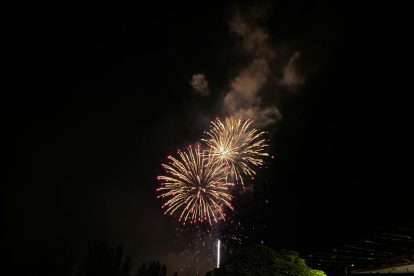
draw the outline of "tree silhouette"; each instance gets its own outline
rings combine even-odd
[[[148,268],[146,262],[143,262],[140,268],[138,268],[138,272],[137,272],[136,276],[166,276],[167,268],[165,264],[162,264],[158,261],[151,261],[149,262],[148,263]]]
[[[131,268],[131,260],[130,256],[127,256],[125,261],[126,262],[122,263],[123,250],[123,246],[121,244],[115,249],[111,247],[104,242],[95,241],[94,243],[90,245],[85,263],[82,271],[80,275],[85,276],[128,276]]]
[[[3,261],[8,266],[8,270],[18,274],[34,276],[70,276],[75,274],[80,249],[72,240],[65,238],[45,235],[38,239],[29,241],[25,240],[18,241],[5,246],[2,251]]]
[[[313,276],[324,276],[325,274],[321,271],[312,269],[307,266],[304,260],[300,258],[297,252],[286,250],[282,250],[276,251],[262,245],[254,244],[236,251],[225,263],[223,263],[220,267],[213,270],[212,274],[208,274],[206,275],[219,276],[264,276],[277,275],[286,276],[290,275]]]

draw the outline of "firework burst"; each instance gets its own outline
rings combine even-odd
[[[265,132],[260,132],[257,128],[250,129],[250,126],[253,121],[247,120],[243,122],[241,118],[237,120],[236,118],[231,117],[222,122],[217,118],[216,120],[211,122],[212,126],[210,130],[205,133],[209,136],[203,140],[210,148],[215,164],[223,164],[227,167],[229,167],[231,172],[235,177],[244,186],[243,176],[249,176],[253,178],[256,173],[254,168],[264,164],[263,156],[269,156],[265,149],[269,145],[265,144],[266,140],[261,138]]]
[[[225,219],[225,215],[223,209],[223,205],[233,210],[231,203],[232,196],[228,192],[229,187],[235,184],[227,182],[227,169],[224,163],[218,164],[215,162],[213,156],[207,151],[200,152],[200,147],[193,149],[189,147],[187,152],[178,152],[181,160],[169,156],[169,164],[161,164],[169,175],[165,176],[158,176],[158,179],[162,181],[161,188],[156,190],[165,192],[157,197],[160,198],[171,197],[161,208],[167,208],[164,214],[168,214],[172,215],[176,212],[181,212],[179,221],[183,220],[184,226],[187,221],[191,223],[207,221],[212,225],[212,221],[217,222],[218,217]]]

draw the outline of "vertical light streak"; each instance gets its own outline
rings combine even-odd
[[[218,238],[217,243],[217,268],[219,268],[220,264],[220,252],[221,242]]]

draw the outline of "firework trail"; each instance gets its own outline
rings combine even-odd
[[[170,161],[168,165],[162,164],[169,176],[158,176],[158,179],[162,181],[161,188],[156,190],[165,192],[157,197],[160,198],[171,197],[161,208],[167,208],[164,214],[168,214],[172,215],[182,209],[179,219],[179,221],[183,220],[183,226],[188,221],[192,223],[208,221],[211,226],[213,221],[217,222],[218,215],[225,220],[225,215],[222,207],[224,205],[233,210],[233,208],[230,202],[233,196],[228,193],[228,188],[235,184],[227,182],[227,169],[225,163],[217,164],[214,160],[213,156],[207,151],[200,152],[200,147],[192,149],[190,145],[187,152],[178,151],[181,160],[175,158],[171,156],[167,157]]]
[[[265,149],[268,145],[265,143],[266,139],[262,139],[262,137],[265,132],[260,132],[257,128],[249,129],[250,126],[253,121],[247,120],[243,122],[241,118],[237,120],[236,118],[231,117],[225,119],[225,122],[220,121],[217,117],[216,121],[212,121],[212,126],[210,130],[206,132],[207,138],[202,139],[211,149],[210,153],[213,157],[215,164],[220,165],[224,164],[225,166],[230,168],[231,173],[235,175],[236,181],[239,180],[244,188],[243,176],[248,176],[253,177],[256,173],[253,168],[264,164],[263,156],[269,156]]]

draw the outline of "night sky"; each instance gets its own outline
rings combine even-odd
[[[168,155],[197,142],[214,118],[233,115],[254,118],[257,127],[269,132],[270,143],[268,165],[239,197],[235,218],[245,226],[244,232],[251,242],[261,243],[275,249],[286,248],[305,254],[327,249],[412,223],[412,109],[411,94],[412,50],[407,43],[411,32],[404,9],[392,3],[351,4],[346,1],[263,1],[236,3],[220,1],[216,3],[196,2],[189,4],[151,2],[138,5],[53,3],[28,1],[4,8],[3,54],[6,58],[4,78],[6,85],[2,92],[4,167],[2,190],[4,240],[22,250],[29,241],[60,237],[67,237],[85,246],[95,239],[105,240],[112,245],[123,244],[133,260],[132,275],[141,261],[156,260],[167,263],[169,274],[175,271],[196,275],[195,263],[185,271],[180,271],[187,259],[180,255],[185,242],[175,243],[177,219],[163,216],[162,200],[156,198],[159,185],[156,176],[163,172],[160,165]],[[202,275],[210,268],[205,265],[199,268]]]

